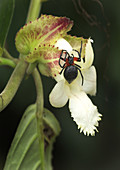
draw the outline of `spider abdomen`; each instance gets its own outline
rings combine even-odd
[[[64,76],[67,81],[69,84],[77,77],[78,73],[78,72],[77,68],[73,65],[70,65],[66,67],[64,71]]]

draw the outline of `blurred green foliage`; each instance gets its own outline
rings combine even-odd
[[[14,8],[14,0],[8,0],[10,1],[4,0],[5,1],[0,0],[0,24],[1,22],[0,27],[0,33],[1,31],[0,36],[0,47],[3,48],[4,46],[5,40],[7,36],[8,31],[9,29],[13,14]],[[5,24],[2,24],[3,23]]]
[[[119,67],[120,59],[119,45],[120,33],[119,34],[120,27],[120,17],[119,13],[120,1],[105,0],[101,0],[103,7],[98,2],[91,0],[81,0],[83,6],[88,13],[95,16],[97,25],[92,25],[91,22],[87,22],[85,15],[81,15],[81,10],[79,4],[77,3],[77,9],[76,9],[72,0],[50,0],[43,3],[41,13],[62,16],[66,16],[74,20],[74,25],[70,33],[77,36],[90,37],[94,40],[93,49],[94,47],[95,56],[94,65],[96,66],[98,77],[97,79],[98,83],[98,90],[96,97],[91,97],[94,104],[98,106],[99,112],[103,114],[103,117],[99,127],[99,133],[97,133],[95,137],[87,137],[79,133],[76,125],[72,120],[67,106],[59,109],[56,109],[51,106],[48,99],[49,94],[56,82],[50,78],[42,76],[45,99],[45,107],[52,111],[60,122],[62,131],[54,146],[53,156],[53,162],[54,170],[102,170],[120,170],[120,164],[120,124],[120,75]],[[0,166],[2,167],[15,132],[23,113],[27,106],[35,101],[35,89],[32,77],[24,80],[17,94],[11,103],[0,115]],[[13,19],[7,39],[6,46],[8,50],[15,58],[18,54],[15,48],[15,44],[14,40],[17,31],[24,25],[30,0],[16,0],[16,4]],[[13,69],[6,67],[0,67],[0,90],[2,91]],[[105,16],[102,14],[104,8]],[[80,0],[75,0],[73,1],[78,2]]]

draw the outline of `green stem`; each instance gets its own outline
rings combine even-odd
[[[36,116],[37,122],[37,131],[39,142],[40,152],[41,166],[41,170],[45,170],[44,151],[44,138],[43,127],[44,129],[43,122],[43,89],[41,79],[39,74],[36,68],[35,70],[34,67],[34,65],[30,65],[28,71],[30,73],[34,68],[33,74],[34,79],[36,87],[37,94],[37,98],[36,102],[37,106]],[[32,21],[36,19],[37,18],[38,18],[41,8],[41,0],[31,0],[31,1],[26,22],[27,24],[30,21]]]
[[[39,73],[37,69],[36,68],[33,72],[33,77],[35,82],[37,94],[37,98],[36,102],[37,106],[36,116],[37,122],[37,131],[39,142],[40,152],[41,166],[41,170],[45,170],[45,166],[44,153],[44,139],[43,126],[44,128],[43,123],[43,101],[44,103],[43,99],[44,101],[43,96],[43,90],[41,78]]]
[[[40,12],[42,4],[42,0],[31,0],[30,3],[29,9],[26,21],[27,24],[29,21],[34,21],[35,19],[39,17]],[[31,63],[33,64],[29,64],[27,71],[27,74],[30,75],[33,71],[36,66],[36,63]]]
[[[41,5],[42,1],[40,0],[31,0],[28,13],[27,20],[26,18],[26,23],[30,22],[28,21],[34,21],[37,17],[38,19],[40,11],[41,9]]]
[[[36,87],[37,94],[37,98],[36,102],[37,106],[36,116],[37,122],[37,132],[39,141],[40,153],[41,166],[41,170],[45,170],[44,155],[45,155],[44,150],[44,138],[43,127],[44,129],[43,122],[43,91],[41,79],[38,71],[37,70],[36,68],[35,70],[34,67],[34,65],[30,66],[29,66],[28,72],[30,73],[32,69],[33,70],[34,69],[33,73],[33,75]],[[41,8],[41,4],[42,0],[31,0],[29,9],[28,14],[26,21],[27,24],[30,21],[32,21],[36,19],[37,18],[38,18]]]
[[[20,60],[17,65],[10,78],[5,88],[0,95],[0,111],[2,111],[11,101],[16,93],[21,82],[23,78],[27,68],[28,64],[26,63],[22,60]]]
[[[0,58],[0,65],[7,65],[11,67],[15,68],[16,64],[15,62],[9,59],[8,59],[1,57]]]
[[[27,75],[30,75],[36,67],[37,63],[38,62],[34,62],[34,63],[29,64],[27,71],[26,70]]]
[[[15,63],[19,62],[17,61],[19,60],[15,58],[10,55],[8,51],[4,48],[3,51],[3,56],[11,60]]]

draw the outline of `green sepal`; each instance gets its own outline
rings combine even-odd
[[[38,61],[39,65],[38,64],[39,68],[39,69],[42,74],[46,76],[50,76],[54,77],[59,73],[61,69],[59,65],[59,60],[61,52],[61,50],[60,50],[54,46],[52,45],[40,45],[42,46],[38,46],[38,48],[37,48],[32,52],[34,53],[31,53],[27,56],[25,58],[26,61],[30,63],[35,63],[33,62]]]
[[[82,47],[81,56],[81,62],[79,64],[81,67],[81,71],[83,68],[83,70],[90,67],[92,65],[94,58],[94,54],[92,46],[93,40],[91,38],[85,39],[81,37],[72,36],[68,35],[67,34],[64,38],[69,42],[73,49],[77,50],[79,53]]]
[[[67,34],[64,38],[65,40],[69,42],[69,44],[73,47],[71,48],[78,50],[76,51],[80,52],[81,45],[81,41],[82,41],[82,45],[81,58],[84,58],[85,56],[85,52],[86,44],[88,43],[88,39],[84,39],[83,37],[79,37],[68,35]]]
[[[73,24],[73,22],[69,19],[65,17],[57,17],[50,15],[40,15],[42,16],[38,19],[32,22],[30,22],[20,29],[16,36],[15,41],[16,47],[19,52],[25,55],[29,55],[28,54],[33,52],[39,45],[48,44],[54,45],[57,40],[61,37],[65,35],[71,28]]]
[[[37,127],[36,114],[35,116],[36,110],[36,105],[34,104],[35,105],[30,105],[26,110],[21,120],[16,133],[9,151],[5,165],[4,170],[15,170],[20,169],[18,170],[28,169],[35,170],[40,169],[40,164],[41,162],[39,152],[39,147],[37,131]],[[57,135],[59,135],[60,131],[60,127],[58,122],[55,117],[51,112],[46,109],[44,109],[44,114],[43,112],[44,117],[43,118],[44,122],[44,126],[45,146],[45,162],[46,166],[45,170],[51,170],[52,168],[51,162],[52,156],[52,152],[53,142],[54,142]]]

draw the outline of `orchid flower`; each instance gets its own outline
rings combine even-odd
[[[16,36],[15,43],[17,49],[20,53],[24,55],[25,62],[32,63],[36,62],[41,73],[46,76],[50,76],[54,78],[57,82],[51,93],[49,97],[52,106],[57,107],[63,107],[69,100],[69,108],[73,119],[76,123],[81,133],[82,131],[86,135],[95,135],[95,131],[99,131],[97,129],[98,123],[101,119],[101,115],[98,111],[96,106],[92,103],[87,94],[94,95],[96,94],[96,71],[94,66],[92,66],[93,61],[94,57],[93,50],[91,45],[92,39],[85,39],[81,37],[77,37],[69,35],[67,33],[73,25],[73,21],[70,21],[70,19],[65,17],[55,17],[51,15],[41,15],[40,18],[32,22],[30,22],[20,29]],[[77,77],[73,82],[69,84],[64,77],[63,71],[60,75],[61,69],[59,62],[62,50],[66,50],[70,55],[77,57],[76,51],[80,52],[81,43],[82,41],[81,60],[79,63],[76,61],[79,66],[84,79],[83,84],[82,83],[82,79],[81,74],[78,73]],[[65,53],[62,54],[65,55]]]
[[[98,121],[102,120],[101,119],[101,114],[99,113],[98,112],[97,108],[91,101],[87,95],[87,94],[94,95],[96,94],[96,72],[95,68],[92,64],[94,56],[91,44],[92,40],[88,39],[85,50],[85,62],[82,60],[80,64],[78,63],[81,67],[81,71],[83,75],[84,79],[84,82],[82,86],[81,81],[82,83],[82,78],[80,74],[78,74],[77,78],[71,83],[69,84],[65,79],[63,75],[58,74],[56,78],[54,79],[58,82],[57,83],[53,89],[49,97],[51,105],[55,107],[63,107],[68,101],[69,99],[69,107],[71,114],[71,116],[78,126],[79,129],[80,127],[80,132],[84,131],[83,132],[84,134],[89,136],[89,134],[94,135],[95,135],[95,131],[98,131],[96,127],[98,126]],[[56,46],[67,51],[69,53],[75,53],[71,50],[73,49],[71,45],[64,39],[59,39],[55,45]]]

